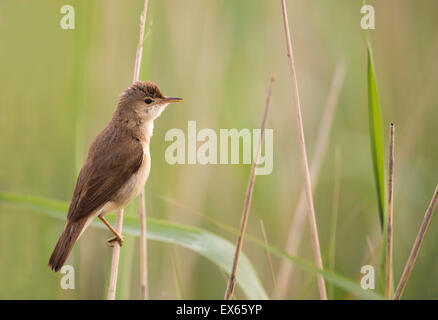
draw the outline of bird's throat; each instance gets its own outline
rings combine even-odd
[[[150,136],[151,138],[153,134],[154,124],[154,120],[149,120],[143,120],[138,126],[141,132],[147,139],[149,142]]]

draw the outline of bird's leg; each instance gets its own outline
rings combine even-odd
[[[114,235],[114,237],[110,238],[107,242],[110,247],[112,247],[114,246],[113,242],[116,241],[118,242],[120,246],[122,246],[124,241],[123,236],[116,231],[108,222],[103,216],[99,215],[99,219],[105,224]]]

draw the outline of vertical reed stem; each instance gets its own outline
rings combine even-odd
[[[387,229],[387,233],[386,256],[386,265],[385,288],[385,298],[389,300],[391,297],[392,258],[393,238],[393,189],[394,167],[394,133],[395,129],[393,124],[391,122],[390,129],[390,135],[389,158],[389,168],[388,191],[388,196]]]
[[[147,234],[146,236],[147,228],[146,219],[145,196],[145,192],[143,187],[139,195],[139,204],[140,226],[140,279],[141,297],[144,301],[148,299],[147,272]],[[145,24],[147,16],[147,12],[148,4],[149,0],[145,0],[144,5],[143,11],[140,20],[140,25],[139,40],[137,48],[136,57],[133,80],[134,82],[139,80],[141,61],[143,49],[144,36]]]
[[[145,193],[142,191],[139,196],[139,203],[140,225],[140,266],[141,296],[144,301],[148,299],[147,262],[147,231],[145,201]]]
[[[411,273],[418,255],[421,246],[432,217],[433,213],[438,201],[438,183],[428,208],[425,213],[423,220],[416,238],[412,249],[409,257],[407,261],[403,272],[394,295],[394,300],[399,300],[401,297],[405,288],[408,279]]]
[[[139,41],[137,47],[135,65],[134,69],[133,82],[138,81],[139,79],[140,71],[141,67],[141,63],[143,48],[145,24],[146,21],[148,4],[149,0],[145,0],[144,5],[144,6],[140,19],[140,24]]]
[[[142,298],[147,299],[146,281],[147,281],[146,266],[146,215],[144,205],[144,190],[142,190],[140,196],[140,200],[143,199],[143,211],[141,203],[139,208],[141,227],[141,233],[140,240],[144,241],[144,245],[140,245],[141,269],[141,278]],[[117,241],[114,243],[109,286],[107,300],[115,300],[120,251],[120,246]],[[144,32],[147,10],[148,4],[148,0],[145,0],[143,10],[140,19],[140,31],[139,42],[137,48],[134,72],[133,81],[137,81],[139,78],[141,63],[142,52],[143,48]],[[120,209],[117,215],[116,230],[120,235],[122,232],[124,210]]]
[[[305,185],[306,195],[308,206],[308,216],[311,233],[312,243],[315,262],[320,269],[323,269],[319,240],[312,194],[311,180],[308,163],[306,151],[304,133],[302,121],[301,109],[294,61],[288,20],[285,0],[282,0],[283,19],[286,38],[287,51],[287,55],[289,59],[290,70],[292,81],[294,97],[294,102],[296,114],[296,119],[298,131],[298,138],[301,154],[301,162]],[[322,275],[318,275],[317,279],[320,297],[322,300],[326,300],[327,298],[325,281]]]
[[[336,65],[327,99],[324,107],[324,111],[322,115],[315,147],[310,166],[310,172],[312,180],[312,187],[315,188],[327,149],[328,143],[339,96],[345,76],[345,64],[342,59]],[[295,209],[295,214],[289,228],[285,251],[291,255],[296,255],[300,246],[304,232],[307,217],[306,206],[306,197],[305,188],[303,187],[300,192],[298,203]],[[286,298],[286,294],[288,289],[289,281],[293,274],[294,266],[289,260],[283,259],[280,264],[278,272],[279,286],[279,295],[280,299]]]
[[[107,298],[109,300],[114,300],[116,293],[117,279],[119,262],[120,254],[120,246],[118,241],[114,241],[112,260],[110,279]],[[120,234],[122,233],[123,219],[123,208],[118,211],[116,222],[116,231]]]
[[[258,143],[257,150],[255,154],[255,158],[252,162],[250,176],[246,193],[244,202],[244,206],[241,218],[239,235],[237,240],[234,258],[232,268],[227,285],[224,300],[231,300],[233,296],[234,291],[236,282],[236,275],[238,266],[238,262],[242,248],[243,243],[243,239],[248,219],[252,196],[255,180],[255,172],[256,166],[258,162],[261,151],[262,142],[264,138],[267,116],[269,108],[271,97],[272,91],[272,87],[275,80],[272,76],[269,83],[264,113],[262,118],[261,131],[260,137]]]

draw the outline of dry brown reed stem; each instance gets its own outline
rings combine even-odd
[[[140,227],[140,272],[140,280],[141,298],[144,300],[148,299],[147,262],[147,234],[145,198],[145,193],[144,188],[140,191],[139,200],[139,205]],[[146,20],[147,16],[147,12],[148,4],[149,0],[145,0],[144,5],[143,11],[140,20],[140,25],[139,40],[136,53],[136,57],[133,80],[134,82],[139,80],[141,61],[143,49],[143,44],[145,37],[144,33]],[[149,27],[148,34],[150,30]]]
[[[435,209],[438,201],[438,183],[428,208],[425,213],[423,220],[416,238],[412,249],[409,257],[407,261],[394,295],[394,300],[399,300],[401,297],[405,288],[408,279],[411,273],[413,268],[421,246]]]
[[[390,129],[389,159],[388,195],[387,230],[386,259],[386,264],[385,287],[385,298],[389,300],[391,297],[392,258],[393,238],[393,189],[394,167],[394,133],[395,129],[393,124],[391,122]]]
[[[114,241],[111,270],[110,277],[110,281],[109,283],[107,299],[109,300],[113,300],[115,299],[117,283],[117,278],[119,262],[120,254],[120,246],[118,242]],[[118,211],[116,222],[116,230],[120,235],[122,231],[123,221],[123,208]]]
[[[312,193],[311,180],[308,164],[302,120],[301,109],[294,61],[288,20],[285,0],[282,0],[282,6],[284,26],[286,38],[287,51],[287,55],[289,59],[290,71],[292,80],[294,97],[294,102],[296,114],[296,119],[298,131],[298,140],[301,153],[301,160],[302,170],[304,177],[306,196],[309,208],[308,215],[311,232],[312,244],[315,262],[318,268],[323,269],[322,259],[320,249],[313,199]],[[323,301],[327,299],[326,287],[324,277],[318,274],[317,279],[320,297]]]
[[[263,112],[261,127],[261,132],[256,152],[255,157],[252,162],[249,180],[244,202],[244,207],[242,213],[239,232],[236,245],[235,253],[233,261],[232,269],[230,273],[224,298],[226,300],[231,300],[233,296],[234,291],[236,282],[236,276],[240,254],[242,249],[244,235],[248,219],[252,196],[255,180],[255,171],[259,158],[261,152],[262,142],[264,138],[267,118],[269,108],[271,99],[272,91],[272,87],[275,79],[272,75],[269,82],[264,114]]]
[[[310,170],[312,181],[312,186],[316,185],[324,158],[326,153],[334,116],[338,102],[339,95],[341,90],[345,75],[345,64],[342,59],[336,65],[327,99],[324,107],[324,111],[320,122],[318,135],[316,141],[315,151],[311,161]],[[300,192],[298,204],[295,210],[295,214],[289,228],[288,237],[285,251],[292,255],[296,255],[300,246],[304,231],[306,219],[306,198],[305,187]],[[286,298],[289,281],[293,273],[294,266],[289,260],[283,259],[281,262],[278,274],[279,284],[279,294],[282,299]]]
[[[143,189],[139,196],[139,204],[140,226],[140,239],[139,237],[140,245],[140,281],[141,297],[144,301],[148,299],[147,262],[147,232],[145,200],[145,194]]]
[[[145,23],[146,21],[148,4],[149,0],[145,0],[144,5],[144,6],[140,19],[140,26],[139,39],[136,52],[136,57],[134,70],[133,81],[134,82],[139,80],[140,71],[141,67],[141,63],[143,48],[143,44],[145,37],[145,32],[144,34],[145,27]]]
[[[146,215],[144,206],[144,190],[142,190],[139,197],[141,202],[143,202],[139,207],[141,230],[140,242],[144,241],[144,245],[140,244],[141,272],[141,278],[142,298],[147,299],[147,285],[142,281],[147,281],[146,256]],[[143,10],[140,19],[140,31],[139,42],[137,47],[134,71],[133,82],[137,81],[139,78],[140,71],[144,37],[144,33],[147,10],[149,0],[145,0]],[[117,280],[120,251],[120,246],[118,242],[114,242],[110,279],[107,300],[114,300],[116,291]],[[122,232],[124,210],[120,209],[117,215],[116,230],[120,235]],[[145,293],[143,296],[143,288],[145,288]]]

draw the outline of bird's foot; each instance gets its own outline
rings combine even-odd
[[[107,240],[107,245],[111,247],[114,247],[114,243],[116,240],[119,244],[121,248],[122,244],[123,246],[124,240],[123,236],[119,235],[116,235]]]

